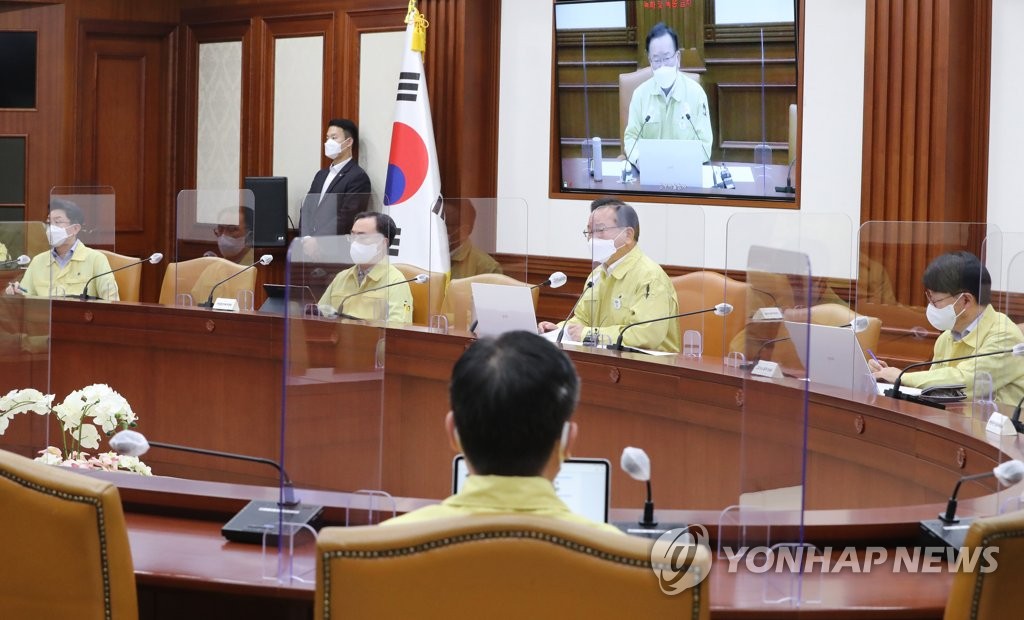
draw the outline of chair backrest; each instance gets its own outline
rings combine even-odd
[[[734,309],[730,315],[722,317],[709,313],[680,318],[680,335],[691,329],[702,332],[702,350],[705,355],[719,357],[724,356],[729,343],[735,335],[742,330],[745,322],[744,312],[748,287],[746,283],[738,281],[713,271],[698,271],[671,278],[677,297],[679,314],[712,307],[723,302],[731,304]]]
[[[400,263],[391,264],[404,274],[406,279],[413,278],[421,274],[429,275],[429,280],[425,283],[421,284],[413,282],[409,284],[413,300],[413,324],[424,326],[429,325],[430,317],[440,313],[445,291],[447,276],[443,273],[431,272],[412,265]]]
[[[317,542],[317,582],[315,618],[401,617],[478,618],[498,610],[499,617],[566,617],[708,618],[708,579],[672,597],[662,592],[651,566],[651,540],[601,531],[590,526],[548,518],[505,515],[477,515],[404,524],[322,529]],[[710,565],[710,550],[699,546],[692,566],[706,570]],[[401,595],[396,595],[396,584],[400,584]]]
[[[973,522],[967,532],[963,553],[978,553],[987,548],[998,548],[998,553],[992,555],[998,563],[997,570],[984,570],[993,568],[982,555],[972,570],[958,571],[954,576],[944,615],[945,620],[959,620],[965,618],[972,618],[981,620],[1018,617],[1024,602],[1024,590],[1020,586],[1020,576],[1024,570],[1024,510],[993,517],[980,519]]]
[[[137,264],[131,267],[117,271],[113,275],[117,284],[119,299],[123,301],[130,301],[135,302],[139,301],[139,294],[142,270],[142,264]],[[107,250],[97,250],[107,257],[111,269],[115,270],[133,263],[138,263],[142,259],[123,255]]]
[[[452,280],[449,284],[442,309],[442,313],[449,318],[449,327],[460,329],[467,329],[472,319],[472,283],[496,284],[514,286],[528,286],[528,284],[503,274],[494,274],[488,273]],[[531,289],[535,312],[539,303],[539,287]]]
[[[135,580],[125,521],[117,489],[111,483],[94,479],[57,467],[42,464],[0,449],[0,543],[4,560],[0,564],[0,599],[4,618],[34,618],[133,619],[138,617]]]
[[[619,114],[620,126],[619,139],[623,138],[628,121],[628,112],[633,93],[639,85],[653,77],[653,71],[651,67],[647,66],[636,71],[619,75]],[[680,71],[686,77],[700,83],[701,79],[700,74]],[[621,155],[625,156],[623,139]]]
[[[220,257],[200,257],[176,263],[169,263],[162,282],[159,303],[163,305],[176,305],[176,294],[187,293],[193,296],[193,306],[205,302],[211,290],[218,282],[245,269],[247,265],[235,263]],[[215,297],[235,298],[241,290],[254,291],[257,270],[251,269],[245,273],[224,283],[216,289]]]

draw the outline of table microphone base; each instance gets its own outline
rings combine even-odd
[[[928,543],[933,544],[937,543],[948,547],[959,548],[963,547],[967,531],[974,520],[973,518],[965,518],[953,523],[946,522],[940,519],[925,520],[920,523],[921,531]]]
[[[653,539],[657,539],[666,532],[676,529],[686,528],[690,524],[684,523],[678,523],[660,522],[650,527],[641,526],[638,521],[629,521],[627,522],[614,522],[613,525],[629,535],[644,537]]]
[[[265,532],[267,544],[277,544],[279,519],[288,525],[284,530],[286,535],[297,532],[305,524],[316,530],[323,510],[322,506],[299,504],[292,506],[279,506],[278,502],[270,501],[253,500],[222,527],[221,533],[226,539],[237,542],[259,544],[263,542]]]

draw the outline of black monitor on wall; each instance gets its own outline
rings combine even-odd
[[[288,200],[287,177],[274,176],[270,177],[245,177],[244,188],[253,192],[255,203],[254,246],[261,247],[272,247],[285,246],[287,242]]]

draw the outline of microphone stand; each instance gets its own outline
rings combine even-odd
[[[638,166],[634,166],[631,160],[631,156],[635,150],[646,124],[650,121],[651,116],[647,114],[638,132],[637,137],[626,156],[626,163],[630,166],[634,167],[639,171]],[[622,174],[621,182],[626,183],[626,171],[623,169]]]
[[[673,319],[710,312],[714,312],[718,310],[718,305],[710,308],[647,320],[634,323],[627,325],[620,330],[616,343],[608,346],[608,349],[621,351],[644,352],[640,350],[632,347],[627,347],[622,345],[624,334],[628,329],[636,326]]]
[[[583,290],[577,300],[574,304],[559,330],[559,333],[555,342],[557,344],[561,344],[568,322],[574,314],[576,309],[586,293],[589,290],[593,287],[594,282],[592,279],[587,281]]]
[[[249,270],[263,263],[263,258],[262,258],[215,284],[211,289],[208,298],[205,302],[199,304],[199,307],[206,308],[212,308],[214,304],[214,298],[213,296],[215,291],[219,286]]]
[[[68,296],[73,298],[76,297],[81,300],[84,301],[101,298],[97,296],[95,297],[88,295],[88,288],[91,283],[98,278],[103,276],[112,274],[125,269],[143,264],[144,263],[151,262],[152,256],[134,263],[131,263],[109,271],[92,276],[85,284],[80,295],[74,296]]]
[[[1024,432],[1024,423],[1021,422],[1019,418],[1021,413],[1022,405],[1024,405],[1024,398],[1023,396],[1014,409],[1010,419],[1018,433]]]
[[[900,391],[901,380],[904,374],[910,369],[940,363],[944,363],[991,356],[995,355],[1012,354],[1022,345],[1018,345],[1012,349],[998,351],[957,357],[940,360],[935,360],[911,364],[905,367],[899,374],[894,382],[893,387],[885,391],[885,395],[893,398],[897,400],[907,400],[944,408],[940,403],[934,403],[905,394]],[[1022,354],[1024,354],[1024,348],[1021,348]]]
[[[792,169],[795,164],[795,157],[790,163],[787,171],[786,186],[782,187],[778,186],[775,187],[775,191],[781,193],[791,194],[795,194],[796,189],[792,185]]]
[[[406,283],[419,282],[421,276],[415,276],[415,277],[401,281],[395,282],[350,294],[342,299],[338,306],[337,313],[339,317],[354,320],[365,320],[354,316],[346,314],[343,311],[344,304],[351,298],[359,295],[384,289],[401,284]]]

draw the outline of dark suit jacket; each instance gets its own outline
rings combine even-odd
[[[369,196],[371,189],[369,177],[353,157],[334,178],[321,201],[319,196],[329,173],[329,168],[322,169],[316,173],[300,212],[300,233],[304,236],[344,235],[350,232],[355,216],[369,208]]]

